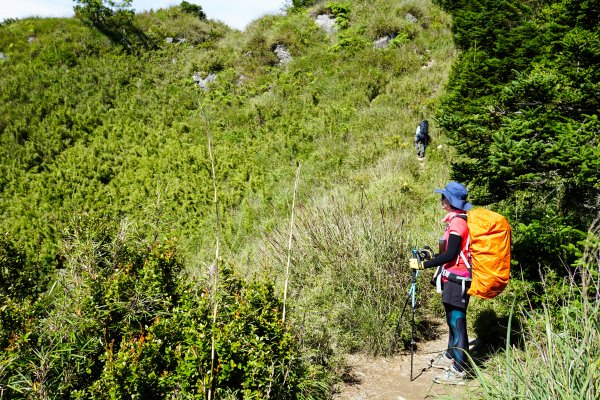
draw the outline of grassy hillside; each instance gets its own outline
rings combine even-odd
[[[209,21],[197,20],[175,8],[136,16],[136,22],[158,49],[131,54],[99,32],[81,25],[77,20],[33,19],[3,24],[0,47],[6,56],[2,63],[2,230],[9,231],[46,263],[53,263],[63,227],[68,226],[71,217],[83,211],[107,216],[117,221],[127,218],[147,232],[175,233],[194,254],[204,254],[214,241],[211,170],[206,140],[211,139],[215,161],[222,233],[226,246],[236,254],[254,234],[272,226],[285,211],[296,163],[303,163],[302,182],[313,193],[355,180],[352,175],[400,145],[410,148],[411,134],[417,118],[428,115],[443,82],[453,50],[448,37],[448,21],[424,3],[410,2],[392,6],[383,4],[372,9],[359,3],[351,7],[348,28],[329,35],[317,27],[313,18],[324,6],[279,17],[267,17],[254,23],[243,35]],[[389,49],[373,49],[371,42],[384,32],[404,34]],[[278,43],[286,46],[294,60],[281,66],[273,50]],[[206,92],[194,84],[193,75],[218,77]],[[407,22],[406,13],[415,14],[419,22]],[[433,60],[431,68],[421,69]]]

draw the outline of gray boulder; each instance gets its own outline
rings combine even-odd
[[[373,47],[376,49],[387,48],[393,38],[394,37],[389,36],[385,36],[373,42]]]
[[[315,22],[317,25],[328,33],[332,33],[337,31],[338,27],[337,27],[335,18],[330,16],[326,14],[322,14],[317,16]]]
[[[282,65],[287,64],[292,61],[292,57],[288,50],[284,45],[279,44],[275,47],[274,52],[277,56],[279,60],[279,64]]]
[[[199,73],[194,73],[193,78],[194,82],[200,86],[203,90],[208,90],[208,87],[209,83],[216,81],[216,74],[212,73],[210,73],[204,78],[203,79]]]
[[[410,13],[407,13],[405,17],[409,22],[416,23],[418,22],[418,20],[415,16]]]

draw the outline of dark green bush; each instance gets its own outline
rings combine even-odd
[[[336,24],[339,28],[344,29],[348,28],[350,25],[350,18],[351,8],[350,4],[341,2],[329,2],[326,6],[326,10],[334,16],[336,20]]]
[[[17,300],[34,299],[45,289],[46,284],[50,278],[49,271],[43,269],[28,259],[23,249],[14,242],[10,234],[0,234],[0,296]]]
[[[302,8],[309,7],[316,3],[316,0],[292,0],[292,4],[291,2],[293,8]]]
[[[8,234],[1,234],[0,239],[0,345],[3,349],[18,339],[27,330],[27,325],[31,323],[30,318],[33,311],[33,305],[46,287],[52,276],[52,271],[42,267],[37,263],[32,262],[27,258],[23,249],[18,246]]]
[[[194,398],[207,398],[209,391],[218,396],[236,392],[236,398],[268,398],[293,399],[300,397],[317,398],[323,394],[322,384],[311,375],[301,359],[298,343],[289,327],[281,321],[281,302],[276,297],[272,285],[267,282],[246,284],[233,276],[230,270],[224,268],[219,279],[219,287],[216,293],[208,289],[200,289],[189,283],[180,287],[180,300],[168,316],[156,317],[147,329],[133,330],[123,338],[119,346],[106,348],[104,369],[100,378],[89,391],[96,398],[117,398],[141,396],[145,398],[164,398],[175,392],[183,393]]]

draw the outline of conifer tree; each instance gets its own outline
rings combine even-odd
[[[598,93],[600,45],[599,14],[589,14],[599,6],[597,1],[582,2],[564,1],[543,2],[510,0],[498,1],[479,1],[447,4],[453,13],[455,38],[463,53],[453,71],[439,124],[448,132],[462,158],[453,164],[453,175],[455,179],[469,183],[475,200],[481,204],[500,203],[511,216],[515,230],[515,253],[518,259],[533,267],[531,272],[535,274],[540,263],[561,269],[576,257],[575,244],[598,213],[600,174],[598,167],[600,125],[598,121],[599,101]]]

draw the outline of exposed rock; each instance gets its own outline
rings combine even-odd
[[[35,36],[29,36],[28,39],[28,43],[30,43],[30,44],[37,40],[37,37]]]
[[[0,52],[0,60],[6,60],[6,56],[5,55],[3,52]]]
[[[405,17],[409,22],[416,23],[418,22],[418,20],[415,16],[410,13],[407,13]]]
[[[171,44],[177,42],[175,43],[179,44],[187,42],[187,39],[185,38],[179,38],[167,37],[166,39],[165,37],[165,42]]]
[[[326,14],[322,14],[317,16],[315,21],[317,25],[323,29],[328,33],[332,33],[337,31],[338,29],[335,18],[330,16]]]
[[[375,49],[384,48],[388,47],[390,43],[393,38],[390,36],[385,36],[373,42],[373,46]]]
[[[246,79],[246,77],[242,74],[240,74],[238,78],[237,85],[237,86],[241,86],[244,82]]]
[[[279,60],[279,64],[284,65],[282,64],[287,64],[292,61],[292,56],[284,45],[279,44],[275,47],[274,52],[277,56]]]
[[[203,90],[208,90],[208,84],[212,82],[216,81],[216,74],[212,73],[210,73],[203,79],[200,75],[199,73],[194,73],[193,78],[194,82],[200,86]]]

